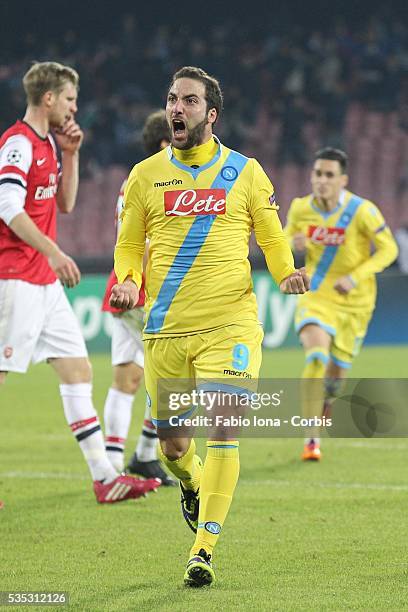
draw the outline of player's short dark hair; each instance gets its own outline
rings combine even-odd
[[[223,96],[220,85],[217,79],[208,75],[202,68],[190,66],[185,66],[174,73],[170,87],[172,86],[177,79],[184,78],[188,78],[197,80],[204,84],[205,88],[205,97],[207,104],[207,113],[211,108],[215,108],[217,115],[217,120],[220,115],[223,107]]]
[[[152,155],[160,151],[162,141],[165,140],[169,142],[171,141],[170,130],[167,122],[165,110],[160,110],[150,114],[147,118],[145,122],[142,134],[143,142],[145,150],[148,155]]]
[[[314,157],[314,161],[321,159],[336,161],[339,163],[342,171],[342,174],[346,174],[348,165],[348,157],[346,153],[342,150],[331,147],[325,147],[316,152]]]
[[[23,84],[26,94],[28,104],[39,106],[43,96],[47,91],[51,91],[57,94],[61,92],[67,82],[71,82],[77,90],[78,89],[79,79],[78,73],[71,67],[55,62],[35,62],[26,73],[23,78]]]

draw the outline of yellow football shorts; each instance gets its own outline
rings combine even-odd
[[[306,293],[299,298],[295,316],[295,328],[298,334],[305,325],[312,323],[317,325],[329,333],[332,337],[330,353],[331,358],[335,363],[344,368],[350,368],[353,359],[359,352],[366,334],[368,325],[372,316],[372,311],[345,311],[334,304],[323,300],[314,293]]]
[[[156,424],[165,427],[170,417],[176,415],[186,417],[193,413],[196,407],[186,402],[181,406],[169,408],[165,391],[170,388],[172,393],[188,393],[194,388],[198,387],[206,391],[215,391],[220,389],[220,383],[223,391],[240,394],[256,391],[258,377],[262,359],[261,350],[263,331],[259,321],[248,320],[239,323],[235,323],[213,330],[186,336],[145,339],[144,343],[145,353],[145,382],[148,402],[151,408],[152,418]]]

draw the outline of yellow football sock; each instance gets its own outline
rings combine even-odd
[[[321,418],[323,411],[325,393],[324,380],[326,368],[329,358],[328,349],[318,346],[311,349],[306,352],[306,364],[302,374],[303,383],[301,389],[302,416],[308,418]],[[310,427],[304,430],[307,438],[319,438],[320,432],[320,427]]]
[[[182,481],[184,487],[195,491],[199,488],[202,469],[202,462],[198,455],[196,455],[196,446],[193,438],[186,453],[178,459],[173,461],[169,460],[164,454],[159,444],[159,454],[162,461],[177,478]]]
[[[222,527],[228,513],[239,474],[239,441],[208,441],[207,446],[207,453],[201,478],[200,491],[200,504],[197,535],[195,542],[191,550],[191,556],[197,554],[202,547],[206,552],[211,553],[217,541]]]

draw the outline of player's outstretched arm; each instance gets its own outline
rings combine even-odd
[[[22,240],[41,253],[47,258],[50,266],[64,285],[68,287],[73,287],[79,283],[80,279],[80,272],[75,262],[67,255],[60,250],[57,244],[41,232],[29,216],[24,211],[14,217],[9,225],[10,229]]]
[[[287,294],[302,294],[310,289],[310,280],[308,276],[304,267],[302,267],[289,276],[282,280],[279,287],[281,292]]]
[[[138,301],[139,297],[139,290],[137,286],[132,279],[126,279],[123,283],[119,284],[115,284],[112,288],[110,299],[110,305],[115,308],[123,310],[129,310],[133,309],[136,305]]]

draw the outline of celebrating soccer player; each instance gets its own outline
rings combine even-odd
[[[183,515],[196,536],[184,576],[186,585],[199,586],[210,584],[214,579],[212,554],[230,507],[239,472],[238,440],[228,438],[223,430],[214,430],[207,444],[207,456],[203,467],[192,437],[165,436],[160,433],[168,425],[158,412],[158,383],[162,379],[224,380],[225,391],[231,389],[241,375],[236,393],[245,392],[246,381],[257,378],[261,361],[262,330],[258,320],[256,300],[252,288],[248,251],[250,231],[254,228],[258,242],[265,254],[268,268],[284,293],[302,293],[308,289],[308,278],[304,270],[297,271],[294,267],[292,254],[279,222],[273,187],[258,162],[226,147],[213,134],[213,128],[222,110],[222,96],[219,83],[200,68],[184,67],[174,74],[168,94],[166,112],[171,132],[171,147],[134,166],[127,183],[121,229],[115,251],[115,269],[120,283],[112,288],[111,305],[121,308],[132,308],[137,302],[142,280],[142,265],[146,236],[149,240],[149,258],[146,275],[145,374],[146,386],[153,417],[159,419],[159,435],[163,460],[173,474],[180,480]]]
[[[295,251],[306,253],[306,269],[311,277],[310,292],[299,298],[295,320],[295,325],[305,352],[306,362],[302,376],[306,380],[303,402],[304,415],[313,417],[328,413],[332,402],[339,390],[340,386],[361,346],[375,306],[376,292],[376,282],[375,275],[393,262],[397,255],[397,245],[380,211],[372,202],[347,190],[347,156],[343,151],[332,148],[324,148],[316,153],[311,176],[312,194],[293,200],[288,213],[288,220],[285,230],[293,245]],[[302,460],[319,460],[321,456],[320,450],[319,429],[314,429],[306,439],[302,456]],[[371,254],[371,244],[376,248]]]
[[[60,250],[56,242],[56,223],[57,207],[61,213],[70,213],[75,205],[78,183],[79,150],[83,139],[83,133],[74,119],[77,107],[78,74],[72,68],[53,62],[35,63],[25,75],[23,81],[28,103],[24,119],[19,120],[2,135],[0,144],[0,383],[4,383],[7,372],[26,372],[30,362],[48,361],[52,365],[60,381],[60,391],[67,421],[80,446],[93,478],[95,494],[99,503],[111,503],[139,497],[161,484],[155,480],[144,481],[118,474],[109,461],[97,415],[92,402],[91,370],[84,341],[77,320],[65,295],[62,285],[73,287],[80,281],[80,272],[74,261]],[[62,167],[58,157],[58,147],[62,154]]]
[[[143,376],[144,358],[142,335],[145,297],[143,281],[136,307],[132,310],[124,312],[110,306],[109,302],[112,286],[118,282],[113,270],[108,280],[102,307],[102,310],[113,314],[111,353],[113,372],[113,381],[105,402],[104,413],[106,450],[112,465],[121,473],[124,468],[124,448],[130,425],[133,401]],[[147,403],[142,430],[136,449],[127,467],[129,472],[148,478],[159,478],[163,486],[175,486],[175,481],[163,470],[157,455],[157,429],[151,418],[151,408]],[[145,151],[149,155],[153,155],[170,144],[169,128],[164,109],[148,115],[143,130],[143,139]],[[126,184],[125,180],[120,191],[116,206],[116,217],[118,228],[120,225],[119,220],[123,207],[123,195]]]

